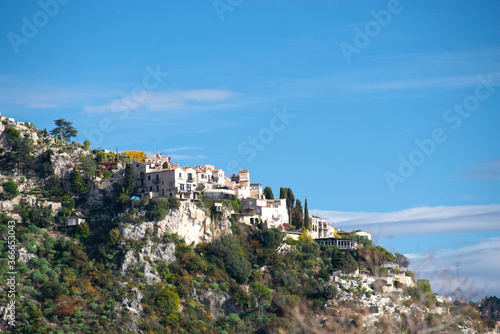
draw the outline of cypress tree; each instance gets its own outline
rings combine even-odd
[[[305,198],[304,211],[304,227],[307,229],[311,228],[310,227],[309,216],[308,211],[308,207],[307,198]]]
[[[123,187],[125,192],[129,195],[133,195],[135,191],[135,183],[136,177],[133,168],[131,164],[127,164],[125,170],[125,174],[124,183]]]
[[[266,188],[265,186],[263,193],[266,199],[274,199],[274,196],[271,188],[267,186]]]

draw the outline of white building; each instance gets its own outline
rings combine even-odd
[[[355,234],[361,237],[365,237],[369,240],[371,241],[372,239],[372,234],[370,232],[358,230],[359,231],[354,231]]]
[[[282,228],[284,224],[288,224],[288,214],[286,206],[286,199],[273,199],[275,200],[250,197],[242,200],[241,203],[242,207],[241,212],[242,221],[249,224],[255,223],[255,219],[260,217],[263,223],[269,228],[277,227]]]
[[[78,226],[82,223],[85,222],[85,219],[76,217],[69,217],[67,221],[67,226]]]
[[[208,165],[183,168],[175,164],[169,164],[169,168],[164,170],[161,157],[156,155],[148,156],[150,161],[146,162],[133,161],[133,166],[136,177],[136,186],[141,197],[153,198],[154,197],[169,197],[176,196],[182,199],[191,200],[195,200],[200,198],[202,191],[207,199],[227,199],[232,200],[236,197],[241,198],[246,198],[250,196],[250,173],[246,170],[242,170],[231,178],[225,177],[225,172],[221,169],[217,169],[212,165]]]
[[[312,238],[316,239],[319,238],[331,238],[335,237],[335,231],[336,233],[335,227],[334,227],[327,222],[326,219],[314,216],[313,217],[309,217],[309,220],[312,231],[311,234]]]

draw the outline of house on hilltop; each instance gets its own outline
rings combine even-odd
[[[326,238],[335,237],[335,235],[336,229],[326,221],[326,219],[315,216],[309,217],[309,219],[312,231],[311,235],[313,239],[322,238]]]
[[[144,198],[163,197],[170,197],[174,196],[184,200],[196,200],[200,198],[202,191],[207,199],[227,199],[232,200],[237,197],[242,199],[250,196],[250,173],[246,170],[242,170],[231,178],[225,177],[225,172],[221,169],[217,169],[212,165],[208,165],[193,167],[190,166],[183,168],[176,164],[169,164],[169,168],[163,168],[164,158],[159,153],[156,155],[148,156],[149,160],[145,162],[134,161],[132,165],[136,176],[136,185],[139,195]]]
[[[248,197],[241,201],[240,221],[252,225],[258,222],[259,217],[268,228],[274,228],[272,227],[282,228],[284,224],[288,224],[289,220],[286,205],[286,199],[266,199],[262,198]]]

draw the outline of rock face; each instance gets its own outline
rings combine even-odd
[[[122,274],[125,275],[130,267],[135,265],[144,263],[145,267],[144,268],[145,279],[148,284],[155,284],[161,282],[161,279],[153,269],[149,261],[155,262],[161,260],[165,261],[169,263],[176,261],[175,252],[175,243],[164,244],[162,243],[152,244],[150,240],[148,243],[142,248],[137,256],[135,256],[134,251],[130,250],[126,253],[122,267]]]
[[[198,208],[194,203],[188,202],[182,202],[179,210],[171,211],[164,220],[156,222],[147,222],[137,225],[124,228],[120,228],[122,234],[125,239],[133,239],[138,240],[143,239],[148,229],[156,230],[157,236],[162,238],[165,233],[177,233],[179,237],[185,239],[186,244],[197,243],[205,241],[211,241],[213,238],[225,233],[231,234],[229,218],[231,212],[227,209],[224,210],[224,214],[221,220],[213,221],[207,214],[205,210]]]
[[[199,302],[207,306],[212,318],[216,319],[222,316],[225,316],[231,313],[241,314],[241,310],[231,302],[230,297],[227,293],[223,292],[217,292],[211,289],[208,290],[202,294],[198,295],[196,289],[193,289],[193,295],[198,297]]]
[[[30,253],[29,254],[26,248],[22,247],[18,250],[18,262],[22,262],[27,263],[34,257],[38,257],[34,254]]]

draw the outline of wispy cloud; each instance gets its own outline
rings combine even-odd
[[[191,106],[195,106],[199,104],[209,104],[219,102],[224,102],[238,95],[234,92],[229,90],[215,89],[196,89],[192,90],[175,90],[167,92],[144,92],[140,98],[134,99],[128,96],[120,98],[108,103],[96,105],[88,105],[84,107],[84,111],[88,113],[120,112],[141,109],[145,109],[151,111],[158,111],[181,110]]]
[[[48,109],[62,107],[72,107],[81,108],[88,100],[104,99],[108,99],[117,93],[111,92],[106,92],[89,89],[71,88],[73,89],[63,88],[54,88],[38,87],[22,88],[0,87],[4,91],[0,95],[0,103],[7,106],[19,106],[28,109]]]
[[[200,147],[187,146],[183,147],[169,148],[161,150],[162,152],[171,153],[180,151],[191,150],[197,150],[201,149]]]
[[[464,175],[464,177],[472,179],[493,180],[500,181],[500,158],[497,158],[478,165],[472,168],[469,172]]]
[[[204,155],[174,155],[176,154],[169,156],[173,159],[180,160],[189,160],[202,159],[206,159],[208,158]]]
[[[452,206],[420,207],[393,212],[386,213],[372,212],[351,212],[316,210],[311,210],[314,214],[328,218],[335,223],[336,226],[342,229],[368,229],[372,231],[377,231],[380,235],[393,237],[398,236],[430,234],[473,231],[496,231],[500,230],[500,205],[467,205],[465,206]]]
[[[458,249],[446,249],[432,253],[428,253],[406,254],[411,263],[410,269],[416,272],[418,277],[425,277],[431,279],[434,289],[438,291],[443,295],[449,295],[462,300],[478,299],[484,295],[484,291],[488,291],[488,294],[493,294],[500,295],[500,282],[498,278],[500,275],[500,237],[495,237],[482,240],[474,244],[471,244]]]

